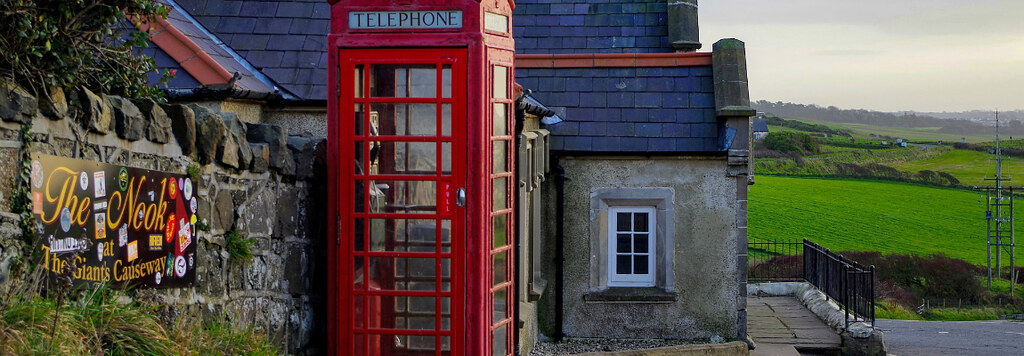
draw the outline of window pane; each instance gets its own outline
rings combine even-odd
[[[452,108],[451,104],[442,104],[441,108],[442,110],[441,114],[442,122],[442,136],[449,137],[453,134],[451,132],[452,120]]]
[[[354,77],[354,97],[359,98],[364,97],[364,89],[363,91],[364,81],[363,70],[364,66],[361,64],[355,66]]]
[[[436,210],[436,201],[437,195],[436,182],[430,181],[413,181],[377,180],[375,186],[376,192],[373,194],[382,196],[385,198],[374,200],[373,212],[396,213],[434,213]]]
[[[634,213],[634,222],[633,224],[634,228],[633,232],[648,232],[649,225],[648,223],[649,213]]]
[[[432,175],[436,174],[437,148],[437,144],[433,142],[392,142],[384,141],[379,143],[380,147],[378,156],[379,174],[423,174]]]
[[[507,341],[508,339],[507,324],[501,326],[493,332],[492,346],[493,356],[503,356],[507,355]]]
[[[507,86],[507,68],[500,66],[494,66],[494,98],[499,99],[508,99]]]
[[[508,158],[508,141],[496,141],[492,143],[493,147],[493,173],[502,173],[507,172]]]
[[[450,65],[444,65],[442,68],[442,98],[449,98],[453,95],[451,93],[452,87],[452,71]]]
[[[376,97],[406,97],[429,98],[436,97],[437,85],[436,66],[430,65],[373,65],[371,69],[371,96]]]
[[[631,260],[629,255],[616,255],[616,274],[631,274]]]
[[[354,109],[354,115],[353,113],[354,121],[354,136],[362,136],[364,131],[364,124],[365,114],[363,110],[364,104],[356,103]]]
[[[365,181],[360,180],[356,180],[354,186],[353,202],[354,206],[354,212],[360,213],[365,212],[364,206],[365,204],[364,198],[365,188]]]
[[[371,128],[371,134],[387,136],[437,136],[437,108],[436,104],[421,103],[415,104],[375,103],[370,105],[371,109],[371,123],[376,129]]]
[[[496,323],[506,318],[507,318],[507,289],[501,289],[493,293],[492,306],[492,323]]]
[[[441,220],[441,232],[442,252],[450,252],[451,248],[451,235],[450,237],[451,229],[451,220]]]
[[[630,220],[631,214],[629,213],[617,213],[616,217],[616,221],[617,231],[622,232],[627,232],[631,231],[630,227],[631,223],[631,218]]]
[[[431,258],[381,258],[370,258],[369,278],[381,290],[414,291],[436,291],[436,260]]]
[[[640,275],[644,274],[648,274],[648,256],[644,255],[634,255],[633,258],[634,265],[633,266],[633,273]]]
[[[492,181],[493,183],[492,191],[493,197],[493,211],[497,211],[502,210],[507,208],[507,178],[497,178]]]
[[[353,240],[353,245],[354,251],[364,251],[364,241],[363,241],[365,221],[364,219],[354,219],[353,224],[353,231],[354,235]]]
[[[452,170],[452,163],[451,165],[452,157],[452,152],[451,148],[453,144],[449,142],[445,142],[441,144],[442,148],[442,154],[441,158],[442,164],[442,174],[446,175],[450,175]]]
[[[492,257],[493,261],[492,266],[493,281],[492,285],[497,285],[503,283],[507,281],[506,264],[508,252],[507,251],[496,254]]]
[[[647,253],[649,245],[648,242],[648,234],[636,234],[632,236],[636,239],[634,241],[633,252],[638,253]]]
[[[493,105],[493,136],[508,136],[508,127],[507,104],[498,103]]]
[[[632,252],[631,247],[632,240],[630,234],[618,234],[617,239],[617,245],[616,252],[621,253],[628,253]]]
[[[423,252],[435,252],[436,246],[437,229],[435,220],[411,219],[371,219],[371,251],[400,251]],[[443,235],[449,232],[442,231]]]
[[[506,222],[507,218],[507,215],[501,215],[493,217],[493,248],[498,248],[507,245],[507,226]]]
[[[363,150],[364,142],[356,141],[354,145],[355,174],[365,174],[367,173],[366,169],[369,168],[365,166],[365,159]]]

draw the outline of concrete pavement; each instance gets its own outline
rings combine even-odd
[[[815,354],[838,354],[841,341],[840,337],[814,314],[802,305],[798,299],[789,296],[779,297],[759,297],[753,296],[747,298],[748,332],[757,345],[750,355],[783,356]]]
[[[897,320],[880,319],[876,321],[876,326],[885,332],[887,351],[891,354],[902,356],[907,355],[1024,355],[1024,322],[1014,321],[978,321],[954,322]]]

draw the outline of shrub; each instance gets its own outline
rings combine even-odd
[[[818,143],[809,135],[805,133],[791,132],[776,132],[768,134],[762,142],[766,148],[784,153],[794,152],[803,154],[810,153],[817,153],[819,149]]]
[[[169,10],[153,0],[110,0],[100,1],[78,0],[0,0],[0,13],[4,17],[0,24],[0,74],[38,93],[39,89],[52,86],[66,88],[82,85],[95,91],[130,97],[152,97],[161,95],[158,89],[147,84],[146,76],[157,67],[152,59],[137,54],[135,49],[146,45],[147,34],[133,29],[126,22],[128,18],[140,19],[167,15]],[[165,70],[161,81],[165,81],[172,75]]]

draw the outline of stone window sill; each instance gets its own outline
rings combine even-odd
[[[675,302],[677,298],[677,293],[666,291],[660,288],[654,287],[634,288],[614,287],[603,290],[589,293],[584,295],[585,302],[592,303],[650,303],[654,304],[671,303]]]

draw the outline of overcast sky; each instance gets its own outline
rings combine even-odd
[[[746,43],[751,99],[777,101],[890,111],[913,110],[917,111],[1008,110],[1024,108],[1024,0],[699,0],[700,35],[704,50],[710,51],[713,43],[722,38],[735,37]]]

